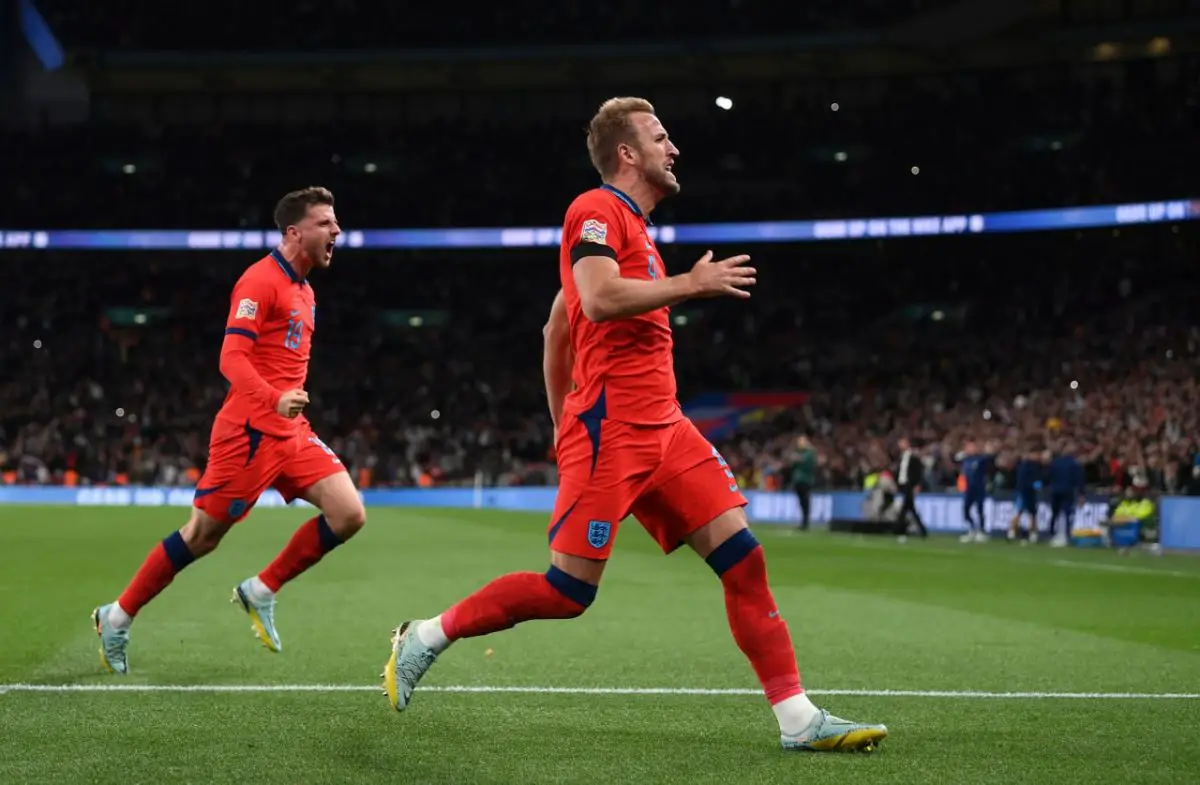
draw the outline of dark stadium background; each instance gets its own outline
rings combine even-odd
[[[40,0],[35,4],[64,51],[64,67],[46,71],[10,24],[0,164],[7,229],[265,228],[278,195],[312,183],[333,188],[344,228],[555,226],[573,195],[595,184],[581,129],[602,99],[624,93],[649,97],[680,147],[681,194],[654,214],[660,224],[988,212],[1188,198],[1197,192],[1197,2],[946,2],[927,0],[784,3],[720,0],[673,4],[511,3],[475,8],[324,2],[241,4],[217,13],[206,6]],[[719,441],[746,487],[784,487],[793,436],[809,432],[821,455],[821,486],[858,489],[867,473],[894,468],[898,436],[917,437],[934,465],[931,487],[954,487],[953,455],[968,436],[1002,442],[997,488],[1020,451],[1067,442],[1085,462],[1089,486],[1105,494],[1135,484],[1156,493],[1197,493],[1197,225],[1187,221],[1076,231],[717,247],[717,253],[751,252],[762,274],[750,303],[711,301],[680,307],[676,335],[681,400],[738,390],[807,392],[807,406],[763,412]],[[339,250],[332,270],[315,280],[321,318],[310,379],[312,420],[364,484],[553,483],[554,472],[540,367],[540,327],[558,283],[554,247],[504,250]],[[208,424],[226,389],[215,364],[228,288],[258,251],[21,250],[0,250],[0,463],[7,483],[185,484],[204,463]],[[706,249],[670,243],[667,264],[678,273]]]

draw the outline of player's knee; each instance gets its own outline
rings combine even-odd
[[[347,504],[331,513],[327,512],[325,516],[330,528],[340,540],[344,541],[355,535],[365,525],[367,518],[365,507],[356,499],[354,504]]]
[[[352,511],[349,517],[347,524],[352,531],[357,532],[363,528],[367,520],[367,514],[364,506],[360,503]]]
[[[365,524],[367,516],[361,497],[346,473],[340,473],[321,480],[304,495],[305,499],[320,509],[323,519],[331,532],[339,541],[344,541],[355,535]]]
[[[191,516],[187,524],[179,530],[180,537],[194,558],[198,558],[214,550],[230,527],[230,525],[219,521],[204,511],[198,508],[193,508]]]
[[[765,558],[760,544],[749,528],[743,528],[727,539],[713,550],[705,560],[710,567],[718,577],[723,577],[740,564],[751,561],[762,564],[765,569]]]
[[[552,565],[545,574],[545,578],[551,587],[571,603],[564,605],[564,618],[572,618],[582,615],[595,599],[598,587],[581,580]]]

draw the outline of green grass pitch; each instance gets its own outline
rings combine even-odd
[[[0,783],[227,784],[400,783],[912,783],[1192,783],[1200,766],[1200,560],[936,540],[910,543],[758,526],[778,603],[793,633],[804,679],[815,701],[844,716],[888,724],[892,735],[873,756],[782,753],[772,715],[727,628],[720,585],[703,562],[684,549],[665,558],[634,522],[626,522],[596,603],[580,620],[529,623],[486,639],[462,641],[442,656],[403,715],[394,714],[377,688],[391,629],[403,619],[431,615],[503,571],[546,568],[545,516],[483,511],[373,510],[365,531],[281,592],[277,616],[285,651],[273,655],[258,645],[243,614],[227,601],[236,582],[265,566],[304,517],[299,510],[260,510],[236,528],[216,553],[189,568],[141,614],[132,631],[129,677],[103,674],[88,614],[117,595],[153,543],[182,523],[186,509],[4,507],[0,509],[0,617]]]

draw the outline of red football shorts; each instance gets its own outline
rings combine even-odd
[[[315,435],[307,421],[292,437],[281,437],[264,434],[246,424],[240,425],[218,418],[211,432],[207,467],[196,488],[194,505],[215,519],[227,523],[237,522],[247,515],[264,491],[273,486],[289,502],[322,479],[346,470],[339,457]]]
[[[667,554],[682,545],[685,537],[728,510],[747,505],[731,470],[715,448],[687,418],[663,426],[641,426],[605,419],[567,416],[563,419],[557,449],[560,477],[555,509],[547,532],[551,550],[591,559],[606,559],[610,554],[620,522],[631,513]]]

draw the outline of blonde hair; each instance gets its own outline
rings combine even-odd
[[[645,99],[636,97],[615,97],[604,101],[588,125],[587,145],[590,158],[593,165],[603,178],[615,174],[617,167],[617,148],[622,144],[631,144],[635,142],[636,132],[629,119],[631,114],[638,113],[654,114],[654,108],[650,102]]]

